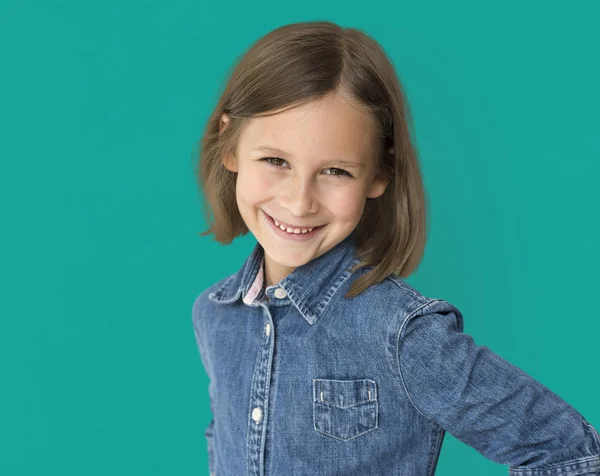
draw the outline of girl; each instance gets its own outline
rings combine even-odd
[[[390,475],[419,476],[434,474],[446,430],[491,460],[509,466],[510,475],[600,475],[600,437],[579,412],[546,387],[463,332],[463,314],[449,302],[424,296],[402,280],[418,266],[424,252],[426,212],[421,172],[409,132],[410,112],[394,68],[381,47],[367,34],[327,22],[289,24],[262,37],[238,63],[209,122],[203,139],[198,179],[205,196],[207,219],[216,241],[227,244],[250,231],[258,243],[239,271],[210,286],[194,300],[192,318],[200,355],[208,377],[212,419],[206,429],[210,472],[218,476],[321,475]]]

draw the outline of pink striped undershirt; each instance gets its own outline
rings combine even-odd
[[[247,304],[252,304],[257,296],[258,296],[263,286],[264,282],[264,255],[261,262],[259,271],[253,283],[246,294],[243,298],[243,302]]]

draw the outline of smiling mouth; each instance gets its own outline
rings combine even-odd
[[[270,220],[274,223],[276,227],[280,228],[281,230],[291,234],[305,234],[310,233],[324,226],[322,225],[311,227],[289,226],[283,223],[278,222],[270,215],[265,213]],[[300,230],[300,233],[293,233],[296,229]],[[282,229],[280,225],[283,225],[285,229]],[[303,230],[308,230],[305,232],[301,231]]]

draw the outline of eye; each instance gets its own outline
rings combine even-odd
[[[338,168],[330,168],[325,170],[338,171],[338,173],[333,173],[325,174],[330,176],[339,177],[347,177],[351,178],[353,176],[345,170]],[[267,157],[259,160],[265,161],[271,166],[277,168],[281,168],[282,163],[276,164],[270,161],[280,161],[285,163],[285,160],[275,157]]]
[[[339,171],[339,173],[333,174],[328,174],[334,176],[341,177],[346,176],[351,177],[353,176],[346,171],[342,169],[338,168],[330,168],[326,170],[334,170]]]
[[[285,162],[283,159],[274,157],[269,157],[261,159],[261,161],[267,161],[268,164],[275,167],[279,167],[279,165],[274,164],[271,162],[272,160]]]

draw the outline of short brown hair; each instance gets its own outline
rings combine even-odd
[[[362,267],[374,267],[355,281],[345,297],[353,297],[390,275],[407,277],[417,268],[423,256],[426,238],[426,200],[416,148],[411,139],[413,123],[410,109],[392,62],[377,41],[358,29],[342,27],[327,21],[290,23],[271,31],[253,44],[235,66],[217,105],[210,116],[202,139],[196,178],[204,197],[204,213],[210,228],[199,235],[214,234],[216,242],[228,244],[237,236],[247,234],[249,230],[239,212],[236,199],[236,173],[230,171],[222,164],[222,158],[235,152],[242,132],[251,117],[318,99],[337,91],[345,91],[361,108],[372,112],[377,127],[378,149],[374,152],[378,173],[389,181],[385,192],[378,198],[368,199],[362,216],[355,230],[358,256],[361,260],[352,271]],[[231,118],[231,122],[220,135],[219,124],[223,112]]]

